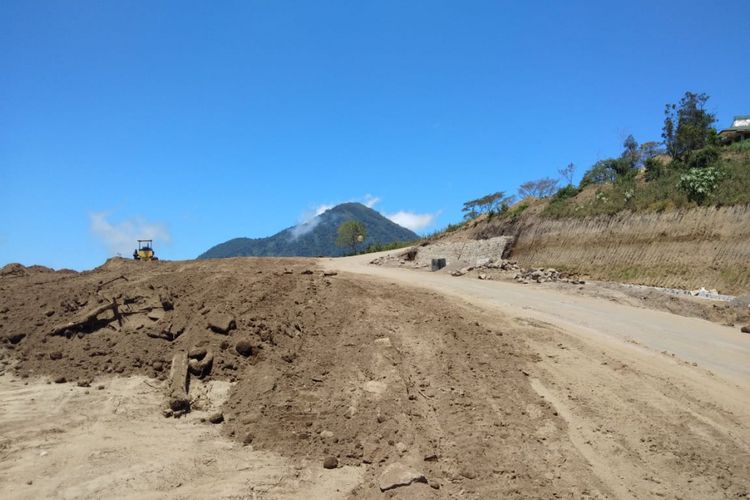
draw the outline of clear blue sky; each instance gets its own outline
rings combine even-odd
[[[461,219],[461,202],[497,190],[513,192],[522,181],[550,175],[571,161],[578,166],[577,177],[596,160],[620,153],[622,140],[631,132],[640,142],[659,139],[664,104],[677,101],[686,90],[708,93],[721,127],[728,124],[733,114],[750,114],[750,2],[744,1],[485,1],[261,1],[215,2],[2,0],[0,12],[0,265],[11,262],[83,269],[101,264],[117,248],[131,248],[133,234],[155,234],[162,258],[191,258],[215,244],[237,236],[262,237],[292,225],[322,204],[381,198],[375,208],[389,215],[401,211],[435,217],[419,231],[429,231]]]

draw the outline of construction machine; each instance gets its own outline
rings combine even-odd
[[[147,261],[158,260],[154,253],[152,240],[138,240],[138,245],[137,249],[133,253],[133,259],[138,260]]]

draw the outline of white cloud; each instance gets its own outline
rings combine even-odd
[[[320,222],[319,216],[339,204],[324,203],[305,211],[299,219],[298,224],[291,229],[291,238],[296,239],[312,231]],[[360,202],[369,208],[373,207],[380,202],[380,198],[368,193],[364,197],[347,200],[347,202]]]
[[[150,222],[140,218],[131,218],[112,224],[108,219],[109,214],[102,212],[89,214],[90,230],[105,246],[110,254],[115,255],[130,256],[137,245],[137,239],[155,239],[155,245],[171,243],[171,234],[164,224],[156,222]]]
[[[379,197],[371,195],[369,193],[364,196],[362,203],[369,208],[373,208],[375,205],[381,201]]]
[[[417,232],[433,225],[440,212],[419,214],[414,212],[406,211],[399,211],[391,214],[382,214],[386,217],[396,223],[413,231]],[[335,207],[339,203],[331,204],[321,204],[303,213],[299,220],[298,224],[291,229],[291,238],[295,239],[313,230],[319,224],[321,220],[319,216],[328,210]],[[344,202],[358,202],[363,204],[369,208],[373,208],[382,199],[369,193],[361,197],[347,200]]]
[[[430,226],[434,223],[440,212],[419,214],[414,212],[406,211],[401,211],[391,214],[383,214],[390,220],[401,226],[416,232],[424,229]]]

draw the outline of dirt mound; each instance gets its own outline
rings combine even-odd
[[[104,375],[142,375],[165,380],[181,369],[189,372],[189,379],[236,381],[222,412],[224,433],[243,444],[327,463],[369,467],[366,491],[376,491],[381,468],[394,462],[418,471],[447,493],[457,493],[470,481],[474,490],[490,496],[513,490],[512,481],[497,481],[497,471],[522,479],[528,491],[545,497],[561,488],[542,476],[543,469],[570,470],[583,466],[577,458],[548,464],[541,442],[526,443],[540,422],[526,420],[523,408],[535,404],[548,419],[557,420],[552,411],[531,388],[521,367],[535,358],[526,352],[522,343],[467,319],[465,311],[430,293],[387,286],[381,283],[321,272],[312,261],[285,259],[234,259],[186,262],[137,262],[114,258],[95,270],[74,275],[57,272],[13,274],[0,278],[0,337],[14,358],[16,373],[23,377],[48,376],[50,380],[87,386]],[[492,437],[505,443],[487,452],[485,442]],[[186,409],[180,400],[176,405],[165,413],[179,415]],[[572,492],[582,491],[575,481],[566,486]],[[435,492],[427,484],[409,486]],[[481,375],[474,371],[476,363],[484,368]]]

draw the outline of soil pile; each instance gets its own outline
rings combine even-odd
[[[114,259],[91,272],[75,273],[18,267],[0,277],[0,335],[20,377],[49,376],[51,381],[91,385],[104,376],[140,374],[159,379],[169,379],[172,360],[183,352],[192,377],[236,381],[223,410],[223,432],[240,442],[295,458],[306,457],[326,464],[366,466],[365,482],[356,494],[378,493],[388,481],[385,468],[411,471],[428,482],[410,481],[393,491],[409,489],[408,496],[456,496],[461,490],[483,497],[507,496],[515,492],[547,497],[560,490],[579,497],[602,487],[564,437],[565,424],[531,386],[524,367],[537,359],[520,340],[470,319],[466,311],[431,293],[396,287],[372,280],[321,272],[313,262],[300,259],[237,259],[214,261],[142,262]],[[548,451],[546,440],[561,441],[553,454]],[[543,427],[545,440],[536,437]],[[536,418],[527,418],[532,407]]]

